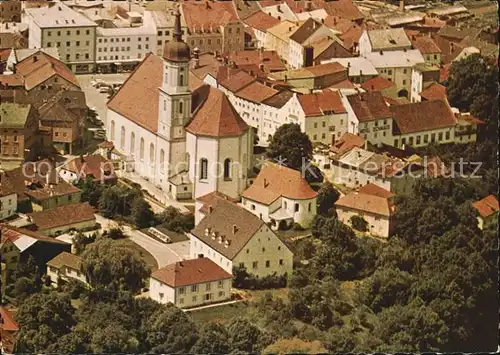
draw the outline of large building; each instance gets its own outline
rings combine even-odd
[[[270,228],[263,220],[241,207],[235,206],[232,202],[220,201],[191,232],[190,241],[190,254],[191,258],[207,257],[217,264],[227,272],[232,274],[233,268],[245,268],[248,273],[258,277],[291,275],[293,271],[293,254],[287,246]]]
[[[21,10],[22,0],[11,0],[7,1],[0,1],[0,23],[9,22],[21,22]]]
[[[29,27],[29,48],[41,48],[54,47],[58,48],[61,60],[69,66],[74,73],[89,73],[95,71],[96,51],[95,47],[96,41],[96,30],[97,24],[82,14],[74,10],[60,2],[56,2],[44,7],[25,9],[26,17]]]
[[[182,39],[180,13],[176,12],[175,40],[168,42],[165,46],[162,58],[150,53],[130,76],[118,92],[108,104],[107,129],[109,139],[120,152],[127,156],[127,160],[138,174],[161,188],[174,198],[182,199],[201,196],[214,191],[219,191],[236,199],[245,188],[253,150],[253,132],[238,114],[225,95],[217,89],[206,86],[202,86],[194,92],[189,91],[189,70],[190,48]]]

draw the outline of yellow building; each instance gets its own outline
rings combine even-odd
[[[229,273],[232,273],[233,267],[245,268],[248,273],[258,277],[291,275],[293,271],[293,254],[287,246],[270,228],[263,220],[241,207],[227,201],[219,201],[214,209],[209,206],[209,212],[192,231],[190,237],[190,258],[206,257],[212,260]]]

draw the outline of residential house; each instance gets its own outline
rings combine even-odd
[[[389,109],[394,118],[394,124],[392,133],[395,147],[401,147],[408,144],[413,147],[421,147],[426,146],[431,143],[438,143],[440,144],[451,143],[455,141],[455,129],[457,124],[457,120],[447,101],[437,100],[425,101],[401,105],[390,106]]]
[[[164,10],[148,10],[144,11],[143,17],[144,27],[153,28],[156,32],[156,38],[157,42],[154,45],[157,51],[153,51],[157,56],[162,54],[165,43],[173,40],[175,20],[175,17],[172,13],[173,9],[166,9]],[[184,35],[188,31],[184,20],[181,24],[181,30]]]
[[[329,144],[339,138],[347,132],[348,124],[347,112],[344,106],[339,92],[326,89],[319,92],[310,94],[298,95],[294,95],[294,99],[298,100],[300,105],[299,116],[299,122],[301,126],[301,130],[307,134],[313,143],[318,143]]]
[[[81,282],[87,284],[86,277],[82,270],[81,263],[81,257],[67,252],[62,252],[47,262],[47,275],[50,278],[52,286],[59,287],[66,282],[72,280],[76,280]]]
[[[231,65],[235,65],[237,67],[250,72],[252,67],[258,67],[259,70],[267,74],[286,70],[286,67],[276,51],[269,50],[265,50],[261,47],[256,51],[236,51],[221,54],[221,57]]]
[[[8,218],[12,216],[16,213],[17,209],[17,194],[13,185],[5,176],[4,172],[0,172],[0,221]]]
[[[207,257],[197,258],[198,259],[185,260],[168,265],[160,269],[155,270],[151,275],[150,280],[150,298],[160,303],[171,303],[177,307],[182,308],[187,308],[231,300],[232,273],[225,270],[213,261]]]
[[[245,268],[248,273],[260,278],[273,275],[280,276],[290,276],[293,271],[293,254],[286,244],[275,234],[265,222],[245,209],[228,202],[221,202],[190,232],[190,258],[209,258],[227,272],[232,274],[234,268]]]
[[[425,63],[425,61],[419,50],[413,49],[405,49],[401,50],[396,50],[365,53],[364,57],[368,59],[377,70],[380,76],[392,81],[400,88],[399,96],[404,96],[408,98],[411,89],[413,68],[415,65]]]
[[[313,90],[318,90],[327,88],[344,81],[348,80],[348,72],[347,68],[340,64],[335,62],[280,72],[270,74],[270,79],[287,83],[289,85],[296,91],[305,93],[309,93]]]
[[[215,53],[244,50],[244,29],[243,25],[239,20],[232,2],[211,2],[207,1],[202,3],[194,2],[183,2],[181,6],[181,11],[188,30],[186,34],[186,42],[192,49],[198,48],[201,53],[209,52]]]
[[[312,57],[313,65],[317,65],[321,64],[326,60],[333,58],[347,58],[352,56],[352,54],[348,49],[343,46],[342,41],[338,37],[334,35],[330,34],[318,37],[314,36],[304,42],[305,47],[304,48],[306,54],[308,54],[311,49],[312,51]]]
[[[29,25],[29,48],[39,48],[54,47],[58,48],[61,58],[71,69],[74,73],[90,73],[95,71],[95,56],[96,30],[97,24],[82,14],[72,9],[63,3],[57,2],[44,7],[25,9],[26,20]]]
[[[0,23],[7,22],[21,22],[21,8],[22,0],[8,0],[10,1],[0,2]]]
[[[384,52],[410,50],[412,46],[411,42],[403,28],[390,28],[392,29],[370,30],[365,30],[362,34],[359,40],[359,52],[361,56],[365,57],[372,52]]]
[[[493,195],[490,195],[482,199],[473,203],[472,205],[478,212],[478,226],[481,230],[488,224],[497,222],[498,220],[499,203],[497,198]]]
[[[58,48],[54,47],[48,48],[41,48],[35,49],[37,48],[13,49],[11,50],[7,60],[7,65],[5,74],[10,74],[14,73],[14,69],[16,64],[36,53],[40,51],[58,60],[60,60]]]
[[[478,129],[480,125],[484,125],[485,122],[473,116],[468,113],[464,113],[456,112],[455,116],[457,119],[457,125],[455,129],[455,143],[469,143],[476,142],[477,140]]]
[[[58,167],[59,175],[67,182],[73,183],[90,178],[96,182],[107,183],[116,181],[116,176],[114,172],[114,168],[113,163],[102,155],[95,154],[93,155],[80,156],[71,160],[62,166]]]
[[[70,230],[86,230],[93,229],[96,225],[96,221],[93,207],[86,202],[76,204],[66,205],[27,214],[30,221],[33,222],[36,229],[39,233],[50,236],[54,236]],[[64,219],[60,217],[64,215]]]
[[[16,322],[12,313],[6,306],[0,306],[0,350],[2,354],[13,354],[14,352],[17,335],[20,329],[20,325]],[[5,282],[3,278],[2,287]]]
[[[332,143],[330,147],[330,154],[336,157],[339,157],[350,150],[355,147],[362,148],[362,147],[366,148],[367,141],[361,136],[350,133],[344,133],[340,139]]]
[[[198,197],[195,201],[195,226],[207,215],[215,208],[220,201],[226,201],[231,202],[235,204],[235,207],[238,200],[232,198],[219,192],[214,191],[206,195]]]
[[[368,80],[378,76],[378,72],[375,68],[370,61],[363,57],[347,57],[345,58],[333,58],[325,60],[321,60],[321,64],[325,64],[333,62],[337,62],[348,69],[348,76],[349,80],[355,83],[361,84]]]
[[[7,279],[10,280],[13,273],[17,268],[19,263],[26,263],[29,257],[32,257],[42,272],[45,271],[46,263],[60,253],[65,251],[70,252],[71,248],[71,244],[25,229],[13,227],[2,223],[0,226],[1,235],[0,250],[2,257],[2,261],[6,266]]]
[[[439,66],[441,63],[441,55],[442,51],[439,47],[430,36],[420,35],[417,36],[413,35],[410,38],[414,48],[420,51],[425,60],[425,63],[431,65],[435,65]]]
[[[397,99],[398,97],[399,89],[395,83],[381,76],[377,76],[368,80],[361,84],[361,88],[368,92],[380,92],[384,98],[388,98]]]
[[[373,235],[384,238],[388,238],[392,232],[394,227],[393,215],[395,211],[394,200],[395,194],[372,183],[363,186],[356,191],[351,192],[346,195],[339,198],[335,203],[336,212],[339,220],[348,225],[352,225],[352,217],[357,216],[363,218],[367,223],[367,232]]]
[[[286,63],[290,63],[290,37],[300,26],[297,22],[293,22],[285,20],[267,29],[267,35],[266,33],[264,48],[270,50],[276,51],[279,55]]]
[[[37,136],[39,121],[38,113],[32,105],[28,104],[21,104],[5,102],[0,102],[0,128],[2,132],[0,136],[0,168],[6,170],[17,168],[26,161],[34,159],[41,150],[41,145],[39,136]]]
[[[256,38],[257,43],[256,44],[258,48],[263,48],[266,44],[266,38],[268,29],[272,28],[280,23],[280,20],[262,11],[259,11],[244,19],[243,23],[250,28],[253,32]]]
[[[414,66],[412,71],[411,78],[411,88],[410,95],[407,97],[413,102],[419,102],[423,100],[421,94],[424,93],[424,97],[430,94],[429,92],[425,92],[425,90],[436,83],[440,81],[440,68],[437,66],[424,63],[419,63]],[[432,89],[433,91],[436,87]]]
[[[0,48],[13,48],[11,49],[28,48],[28,25],[24,23],[8,22],[0,22]]]
[[[422,101],[443,100],[447,100],[446,89],[446,87],[436,82],[429,82],[431,83],[426,83],[427,87],[421,91],[419,95]]]
[[[358,132],[366,140],[375,145],[379,145],[383,143],[387,144],[392,142],[393,116],[382,95],[381,92],[373,91],[346,96],[348,116],[354,117],[348,122],[356,122],[354,132]]]
[[[305,228],[310,227],[313,218],[316,213],[316,200],[317,194],[311,187],[299,171],[282,166],[269,163],[265,165],[259,173],[254,181],[242,194],[242,201],[241,205],[246,209],[257,216],[265,222],[270,224],[272,229],[283,229],[291,227],[294,224],[298,224]]]

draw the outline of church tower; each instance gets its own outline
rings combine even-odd
[[[190,48],[182,39],[181,23],[179,7],[175,14],[175,26],[173,40],[165,44],[163,55],[163,66],[162,85],[159,89],[160,100],[159,101],[158,134],[169,143],[168,156],[166,159],[169,164],[169,176],[179,172],[179,168],[172,169],[185,161],[185,149],[186,135],[184,127],[190,121],[191,115],[191,93],[188,87]]]

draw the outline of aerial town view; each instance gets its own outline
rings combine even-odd
[[[0,347],[3,354],[117,353],[235,354],[483,352],[499,352],[498,249],[498,1],[376,0],[0,0],[0,241],[1,265]]]

